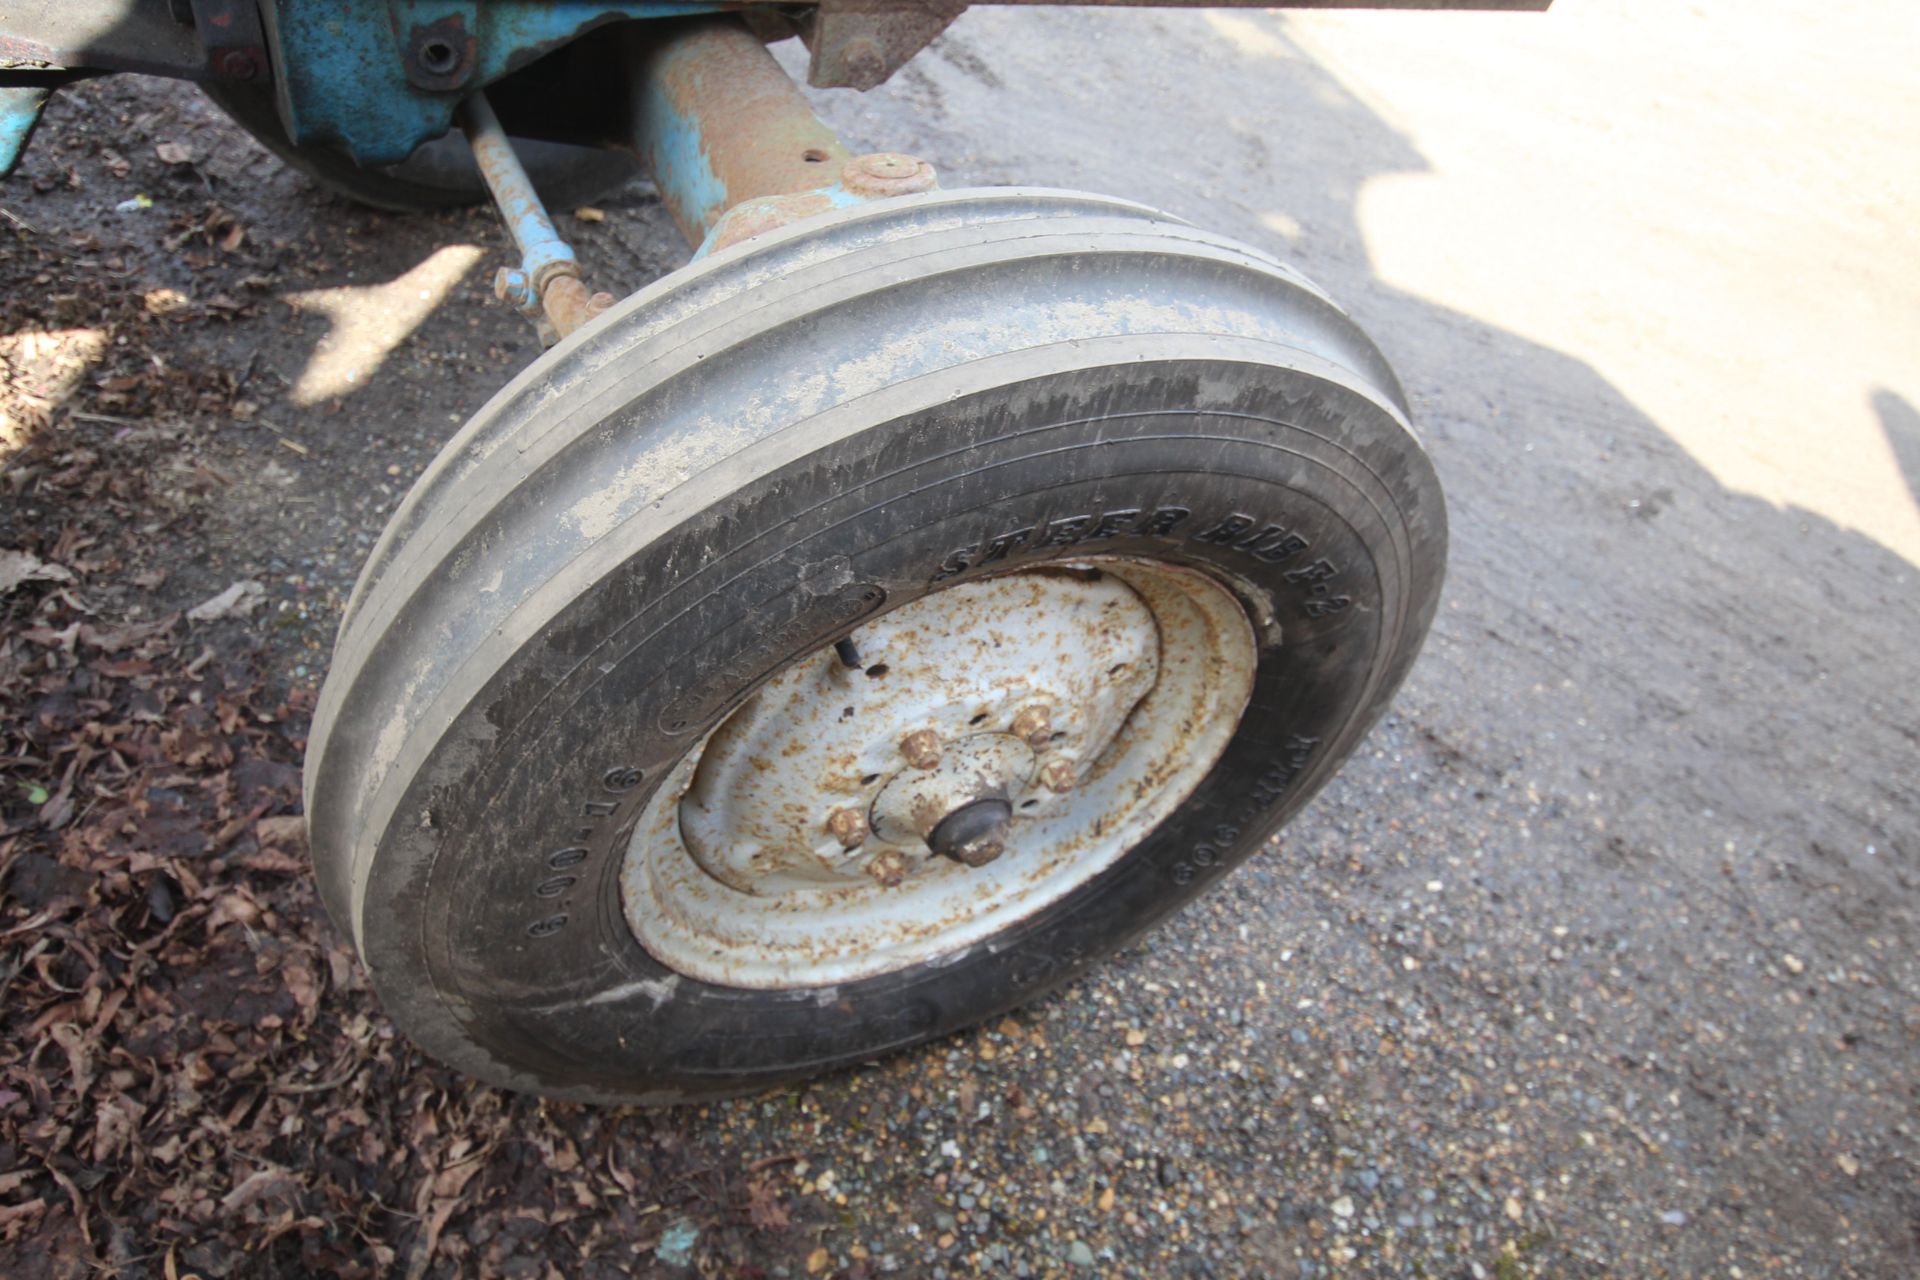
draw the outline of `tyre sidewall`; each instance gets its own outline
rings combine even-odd
[[[1060,372],[885,417],[885,424],[837,436],[823,423],[795,425],[819,444],[760,474],[750,447],[714,478],[711,502],[669,527],[622,526],[618,567],[589,581],[481,688],[420,768],[376,857],[364,899],[363,937],[381,994],[429,1049],[485,1079],[554,1096],[656,1102],[729,1093],[795,1078],[944,1033],[1030,999],[1140,934],[1257,850],[1338,766],[1404,676],[1436,601],[1445,530],[1430,470],[1395,409],[1332,370],[1190,359]],[[1102,874],[990,941],[932,963],[835,987],[755,992],[704,984],[659,966],[634,941],[620,905],[618,876],[631,827],[675,763],[759,683],[871,617],[956,581],[1097,556],[1140,557],[1203,569],[1246,605],[1261,653],[1251,702],[1221,760],[1175,817]]]

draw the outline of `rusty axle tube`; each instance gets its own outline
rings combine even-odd
[[[613,304],[610,293],[591,293],[580,277],[578,263],[570,245],[560,235],[484,94],[476,92],[461,105],[460,121],[480,171],[519,250],[520,266],[499,268],[494,281],[495,294],[537,320],[543,318],[552,326],[555,338],[564,337]]]
[[[936,184],[932,168],[915,158],[887,153],[857,157],[811,109],[803,93],[760,40],[737,17],[719,16],[676,23],[633,24],[625,35],[628,61],[635,71],[630,144],[646,165],[670,214],[698,256],[803,217],[880,198],[929,190]]]

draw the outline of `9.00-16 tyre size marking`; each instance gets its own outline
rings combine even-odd
[[[532,890],[532,897],[541,900],[558,900],[579,881],[579,876],[571,873],[591,856],[591,849],[583,842],[552,850],[544,859],[542,869],[546,873]],[[576,840],[590,841],[621,806],[618,801],[590,800],[582,803],[580,814],[585,823],[573,832]],[[617,766],[604,771],[601,784],[609,793],[622,794],[635,790],[645,778],[644,771],[631,766]],[[562,910],[537,919],[526,927],[527,936],[546,939],[557,934],[569,923],[570,915]]]

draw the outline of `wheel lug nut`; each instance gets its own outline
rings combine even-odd
[[[924,729],[907,734],[899,743],[901,753],[911,766],[918,769],[930,769],[939,763],[941,756],[941,743],[935,731]]]
[[[866,872],[883,887],[890,888],[897,887],[905,879],[908,869],[907,859],[899,850],[887,849],[871,858],[865,865]]]
[[[1051,738],[1053,732],[1048,708],[1031,705],[1017,713],[1010,724],[1011,733],[1032,747],[1038,748],[1046,744]]]
[[[1059,760],[1047,764],[1041,772],[1041,781],[1051,792],[1064,793],[1071,791],[1077,782],[1077,776],[1073,765],[1069,761]]]
[[[856,809],[835,808],[827,819],[827,829],[844,848],[850,850],[860,846],[869,835],[869,825],[865,816]]]

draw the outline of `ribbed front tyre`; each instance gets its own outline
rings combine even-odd
[[[1374,347],[1317,288],[1265,255],[1128,203],[1074,193],[981,189],[901,199],[811,220],[707,258],[638,294],[539,359],[471,421],[415,486],[378,545],[352,601],[311,739],[306,789],[316,869],[330,913],[352,937],[394,1019],[429,1051],[489,1082],[569,1099],[663,1103],[737,1092],[813,1074],[949,1032],[1039,995],[1140,934],[1250,856],[1330,776],[1381,712],[1412,662],[1435,608],[1445,553],[1444,505],[1393,376]]]

